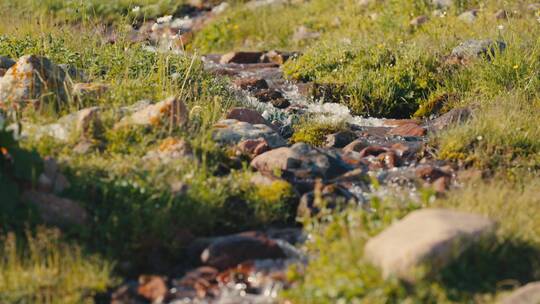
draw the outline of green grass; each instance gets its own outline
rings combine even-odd
[[[191,47],[202,52],[220,52],[243,49],[270,49],[274,48],[303,51],[303,55],[285,64],[284,71],[290,78],[325,84],[334,84],[341,88],[337,93],[343,103],[347,104],[354,114],[390,117],[409,117],[423,105],[441,96],[450,95],[457,96],[442,110],[446,110],[475,98],[486,96],[490,98],[506,91],[518,89],[534,95],[538,93],[538,41],[529,29],[539,27],[535,14],[526,10],[521,2],[483,1],[481,5],[476,1],[461,1],[449,9],[444,18],[432,16],[433,7],[426,1],[386,1],[382,3],[374,1],[367,6],[362,6],[353,1],[339,1],[318,0],[294,4],[276,5],[254,9],[238,4],[199,33]],[[494,54],[495,58],[474,61],[465,66],[449,66],[444,59],[456,45],[468,39],[483,39],[504,40],[509,46],[503,54]],[[291,37],[298,26],[305,26],[322,34],[319,39],[304,41],[294,41]],[[458,19],[458,14],[469,8],[482,8],[478,19],[473,25]],[[497,20],[492,15],[500,8],[520,12],[507,20]],[[417,28],[410,26],[409,22],[412,18],[424,14],[431,18],[427,23]],[[438,113],[426,106],[418,115],[427,116]]]
[[[316,218],[308,219],[304,226],[311,237],[304,247],[313,258],[306,268],[292,268],[289,273],[290,277],[297,285],[281,296],[295,303],[437,303],[492,303],[511,289],[528,282],[540,279],[540,241],[540,222],[537,215],[540,207],[537,191],[540,180],[533,176],[527,175],[515,183],[502,178],[489,182],[477,181],[463,188],[450,192],[447,198],[441,198],[433,202],[414,203],[393,198],[372,201],[373,212],[351,208],[340,213],[325,212]],[[481,243],[470,249],[430,280],[421,282],[412,287],[395,280],[384,281],[379,271],[364,260],[363,247],[367,240],[395,221],[413,210],[429,206],[456,209],[486,215],[499,223],[495,241]]]
[[[483,169],[487,169],[495,171],[506,169],[519,168],[537,171],[540,164],[540,128],[536,122],[540,113],[539,99],[528,100],[524,95],[506,95],[494,99],[491,103],[487,103],[476,110],[474,116],[470,122],[457,126],[438,136],[436,140],[439,146],[439,157],[445,159],[461,162],[465,165],[473,165]]]
[[[111,274],[112,270],[112,265],[98,256],[89,256],[84,254],[79,247],[63,243],[60,239],[59,231],[49,229],[39,228],[36,233],[27,233],[25,238],[19,239],[12,233],[5,235],[0,243],[0,253],[2,257],[0,261],[0,301],[4,303],[92,303],[94,295],[104,292],[116,283]]]
[[[118,0],[114,1],[100,0],[92,0],[88,1],[76,0],[52,0],[36,1],[30,0],[16,1],[2,0],[0,3],[0,8],[7,9],[15,12],[20,15],[27,15],[34,16],[38,15],[53,16],[60,21],[74,23],[78,22],[97,21],[116,24],[126,22],[138,23],[144,20],[157,18],[166,15],[179,15],[185,8],[186,1],[182,0],[160,0],[156,1],[146,0]]]

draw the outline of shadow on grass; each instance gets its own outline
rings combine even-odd
[[[540,279],[540,248],[526,241],[510,239],[506,239],[498,242],[483,242],[469,249],[439,274],[440,282],[446,287],[448,296],[451,300],[458,300],[474,294],[485,293],[494,293],[499,290],[504,289],[511,289],[517,285],[521,285],[531,281]]]

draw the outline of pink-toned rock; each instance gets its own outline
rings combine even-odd
[[[478,241],[493,234],[495,226],[494,222],[480,215],[442,209],[424,209],[411,213],[368,241],[365,247],[365,258],[376,266],[380,267],[385,278],[397,277],[410,283],[414,283],[438,271],[447,265],[473,244]]]
[[[272,173],[277,170],[287,170],[292,167],[296,167],[300,161],[297,154],[288,147],[282,147],[269,151],[258,156],[253,159],[251,163],[251,166],[261,172],[265,172]]]
[[[394,135],[408,137],[418,137],[425,136],[426,134],[426,129],[422,127],[415,123],[407,123],[394,128],[387,133],[390,135]]]
[[[501,304],[533,304],[540,303],[540,281],[529,283],[519,288],[511,293],[500,301]]]
[[[270,150],[270,148],[267,141],[263,138],[258,138],[260,139],[248,139],[240,142],[236,147],[237,151],[241,154],[249,155],[250,156],[254,157],[259,155]]]
[[[269,122],[258,112],[255,110],[250,109],[246,108],[240,108],[236,107],[238,108],[233,108],[227,113],[226,118],[229,119],[235,119],[239,121],[246,122],[252,124],[263,124],[268,125],[270,126]]]
[[[234,80],[233,83],[238,87],[245,90],[256,90],[267,89],[269,88],[268,84],[265,79],[260,78],[256,78],[250,77],[252,78],[239,78]]]

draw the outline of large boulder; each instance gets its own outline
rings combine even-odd
[[[368,261],[381,268],[384,278],[396,277],[408,282],[413,283],[440,270],[476,242],[494,233],[495,223],[487,218],[478,215],[443,209],[425,209],[413,212],[407,216],[368,241],[365,247],[365,257]]]
[[[500,301],[501,304],[535,304],[540,303],[540,282],[534,282],[526,285],[514,291],[509,295]]]
[[[0,102],[15,102],[15,103],[38,100],[46,93],[54,93],[57,98],[64,101],[67,97],[65,88],[66,72],[60,67],[56,65],[46,58],[33,55],[22,56],[13,66],[8,69],[4,76],[0,80]]]

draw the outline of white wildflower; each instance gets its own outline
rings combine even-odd
[[[504,25],[498,25],[498,27],[496,27],[500,30],[503,30],[504,29]]]
[[[138,13],[140,11],[141,7],[139,6],[135,6],[134,8],[133,6],[132,12],[134,13]]]

